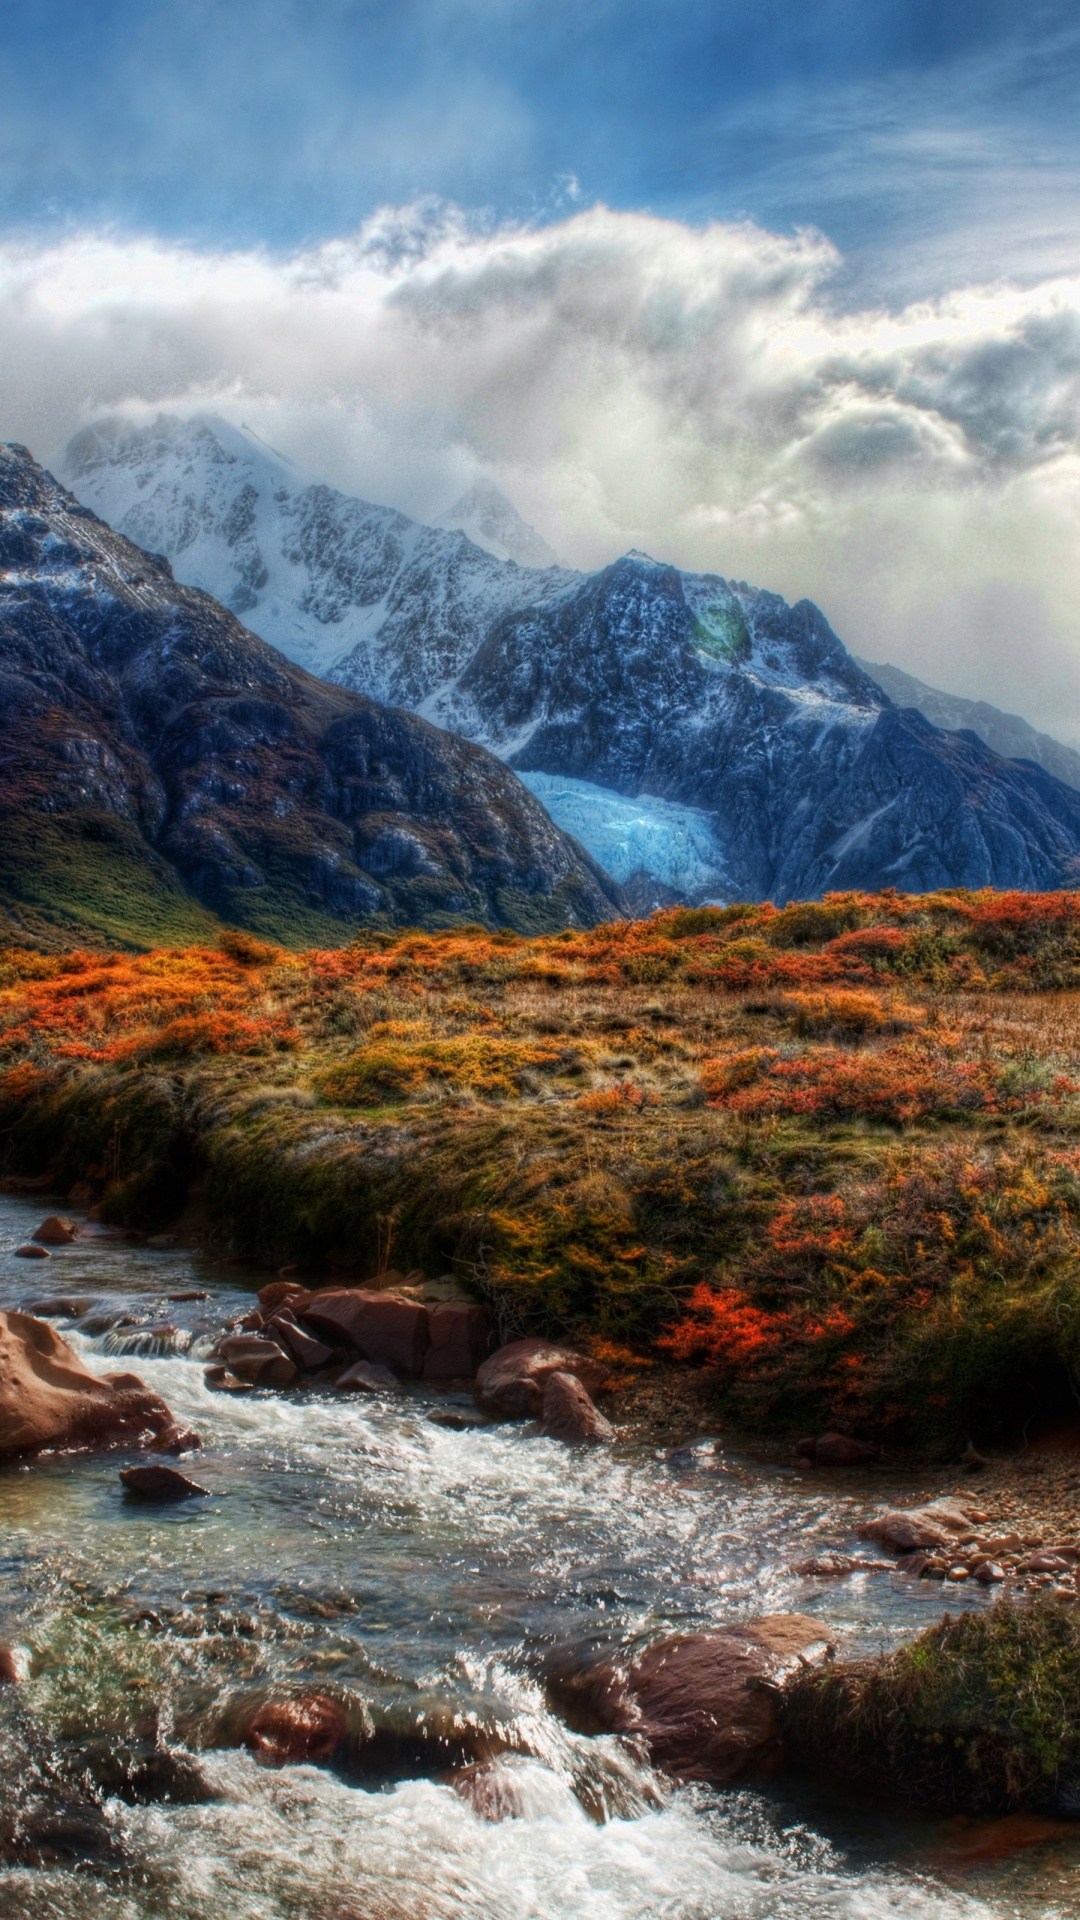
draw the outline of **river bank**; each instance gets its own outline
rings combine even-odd
[[[197,1210],[221,1252],[313,1276],[447,1275],[490,1307],[500,1338],[535,1332],[596,1344],[613,1365],[701,1368],[717,1411],[734,1429],[792,1440],[834,1429],[933,1460],[1013,1446],[1036,1425],[1076,1414],[1072,1373],[1080,1347],[1080,1029],[1080,896],[902,895],[847,895],[789,908],[703,909],[533,941],[471,929],[362,936],[346,951],[292,955],[231,934],[216,948],[140,956],[7,954],[0,970],[0,1122],[4,1173],[91,1194],[106,1218],[156,1235]]]
[[[349,1401],[309,1388],[236,1397],[209,1392],[202,1377],[217,1333],[250,1305],[255,1274],[188,1251],[105,1237],[75,1241],[34,1266],[13,1257],[41,1219],[40,1200],[0,1199],[0,1279],[6,1303],[29,1307],[47,1286],[94,1308],[60,1325],[94,1369],[134,1368],[205,1441],[194,1468],[210,1499],[159,1509],[127,1501],[118,1477],[125,1455],[44,1457],[0,1470],[0,1621],[27,1677],[0,1697],[9,1755],[35,1741],[27,1775],[8,1769],[4,1819],[46,1808],[44,1779],[91,1781],[90,1801],[52,1809],[50,1862],[0,1870],[0,1913],[33,1919],[113,1920],[118,1902],[140,1920],[324,1920],[354,1911],[382,1919],[643,1920],[800,1911],[881,1916],[913,1901],[937,1920],[973,1911],[1044,1913],[1047,1852],[1058,1911],[1080,1913],[1080,1846],[1053,1826],[1028,1853],[1004,1836],[820,1795],[793,1779],[731,1792],[666,1782],[603,1735],[577,1735],[551,1709],[543,1677],[557,1650],[634,1652],[672,1633],[708,1631],[721,1622],[791,1609],[813,1618],[844,1660],[898,1646],[941,1619],[943,1591],[893,1570],[829,1580],[794,1570],[828,1549],[865,1554],[858,1530],[876,1509],[937,1488],[905,1471],[826,1474],[753,1458],[714,1431],[688,1446],[624,1440],[582,1453],[539,1438],[528,1422],[457,1433],[429,1419],[451,1401],[420,1384],[383,1400]],[[248,1700],[326,1691],[353,1700],[379,1735],[377,1769],[265,1768],[247,1749],[205,1743]],[[509,1743],[503,1768],[516,1811],[510,1820],[485,1819],[448,1784],[424,1730]],[[160,1799],[104,1770],[103,1750],[145,1754],[147,1741],[197,1769],[183,1796]],[[974,1588],[948,1597],[951,1613],[984,1613],[994,1600]]]

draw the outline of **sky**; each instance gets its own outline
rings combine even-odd
[[[70,433],[103,413],[214,410],[249,423],[316,475],[423,516],[439,514],[471,478],[489,473],[568,561],[597,566],[629,547],[819,601],[851,649],[1024,714],[1060,737],[1080,739],[1080,16],[1072,5],[991,0],[587,0],[379,0],[0,0],[0,430],[55,464]]]

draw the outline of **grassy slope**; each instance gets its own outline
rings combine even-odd
[[[349,950],[289,955],[248,940],[141,957],[9,955],[0,970],[0,1129],[9,1173],[53,1169],[60,1186],[86,1176],[104,1191],[111,1216],[156,1226],[181,1206],[193,1181],[238,1251],[319,1270],[330,1258],[369,1274],[381,1263],[458,1271],[494,1303],[503,1331],[562,1330],[605,1344],[631,1371],[660,1352],[706,1368],[721,1407],[744,1423],[783,1432],[832,1424],[931,1447],[1007,1436],[1037,1406],[1068,1405],[1080,1341],[1080,896],[851,896],[789,909],[700,910],[529,941],[509,933],[369,934]]]

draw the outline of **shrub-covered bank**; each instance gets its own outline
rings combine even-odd
[[[945,1620],[888,1658],[802,1669],[784,1688],[780,1714],[796,1762],[821,1777],[897,1795],[939,1813],[995,1815],[1022,1810],[1075,1817],[1080,1810],[1080,1607],[1050,1596]]]
[[[151,1230],[168,1225],[193,1196],[219,1244],[263,1262],[372,1275],[391,1266],[455,1272],[493,1302],[504,1332],[553,1331],[596,1342],[631,1375],[661,1358],[704,1369],[719,1409],[745,1425],[785,1433],[831,1426],[929,1448],[1008,1439],[1034,1416],[1073,1407],[1080,1334],[1080,895],[844,895],[786,908],[697,909],[536,939],[478,929],[360,936],[350,949],[292,955],[237,934],[218,945],[133,955],[10,951],[0,958],[0,1157],[8,1178],[49,1172],[60,1191],[87,1182],[109,1218]]]

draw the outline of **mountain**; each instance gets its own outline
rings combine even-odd
[[[315,673],[327,674],[345,654],[355,660],[355,683],[375,698],[415,707],[430,687],[456,673],[472,651],[477,631],[499,613],[544,598],[573,576],[544,566],[531,571],[495,558],[463,533],[425,527],[390,509],[374,506],[309,480],[252,434],[216,418],[163,416],[142,430],[108,420],[77,435],[66,450],[61,477],[107,522],[142,547],[167,555],[181,581],[211,593],[269,642]]]
[[[1080,849],[1080,795],[1042,768],[997,755],[969,733],[945,731],[891,697],[848,653],[817,608],[718,576],[684,573],[635,552],[592,575],[499,562],[458,532],[418,527],[398,515],[298,481],[288,467],[232,429],[207,419],[91,430],[72,443],[66,471],[82,495],[118,514],[124,529],[167,551],[185,578],[207,585],[244,574],[252,624],[338,683],[399,702],[489,748],[510,764],[640,905],[668,897],[792,899],[844,887],[1052,887],[1072,882]]]
[[[558,557],[541,535],[523,519],[506,495],[493,482],[481,480],[468,490],[448,512],[438,517],[434,524],[440,528],[465,532],[474,543],[499,559],[527,568],[544,568],[559,565]]]
[[[983,701],[974,701],[937,690],[899,668],[862,661],[858,662],[899,707],[915,708],[936,726],[948,731],[970,730],[1002,757],[1032,761],[1064,783],[1080,791],[1080,753],[1031,726],[1023,717],[1003,712]]]
[[[290,941],[341,943],[358,921],[441,924],[462,918],[529,929],[595,922],[621,910],[619,893],[506,767],[482,749],[343,687],[316,679],[255,636],[206,593],[176,584],[169,563],[111,530],[17,446],[0,447],[0,687],[5,724],[0,759],[0,896],[10,925],[60,924],[142,944],[204,933],[216,917]]]

